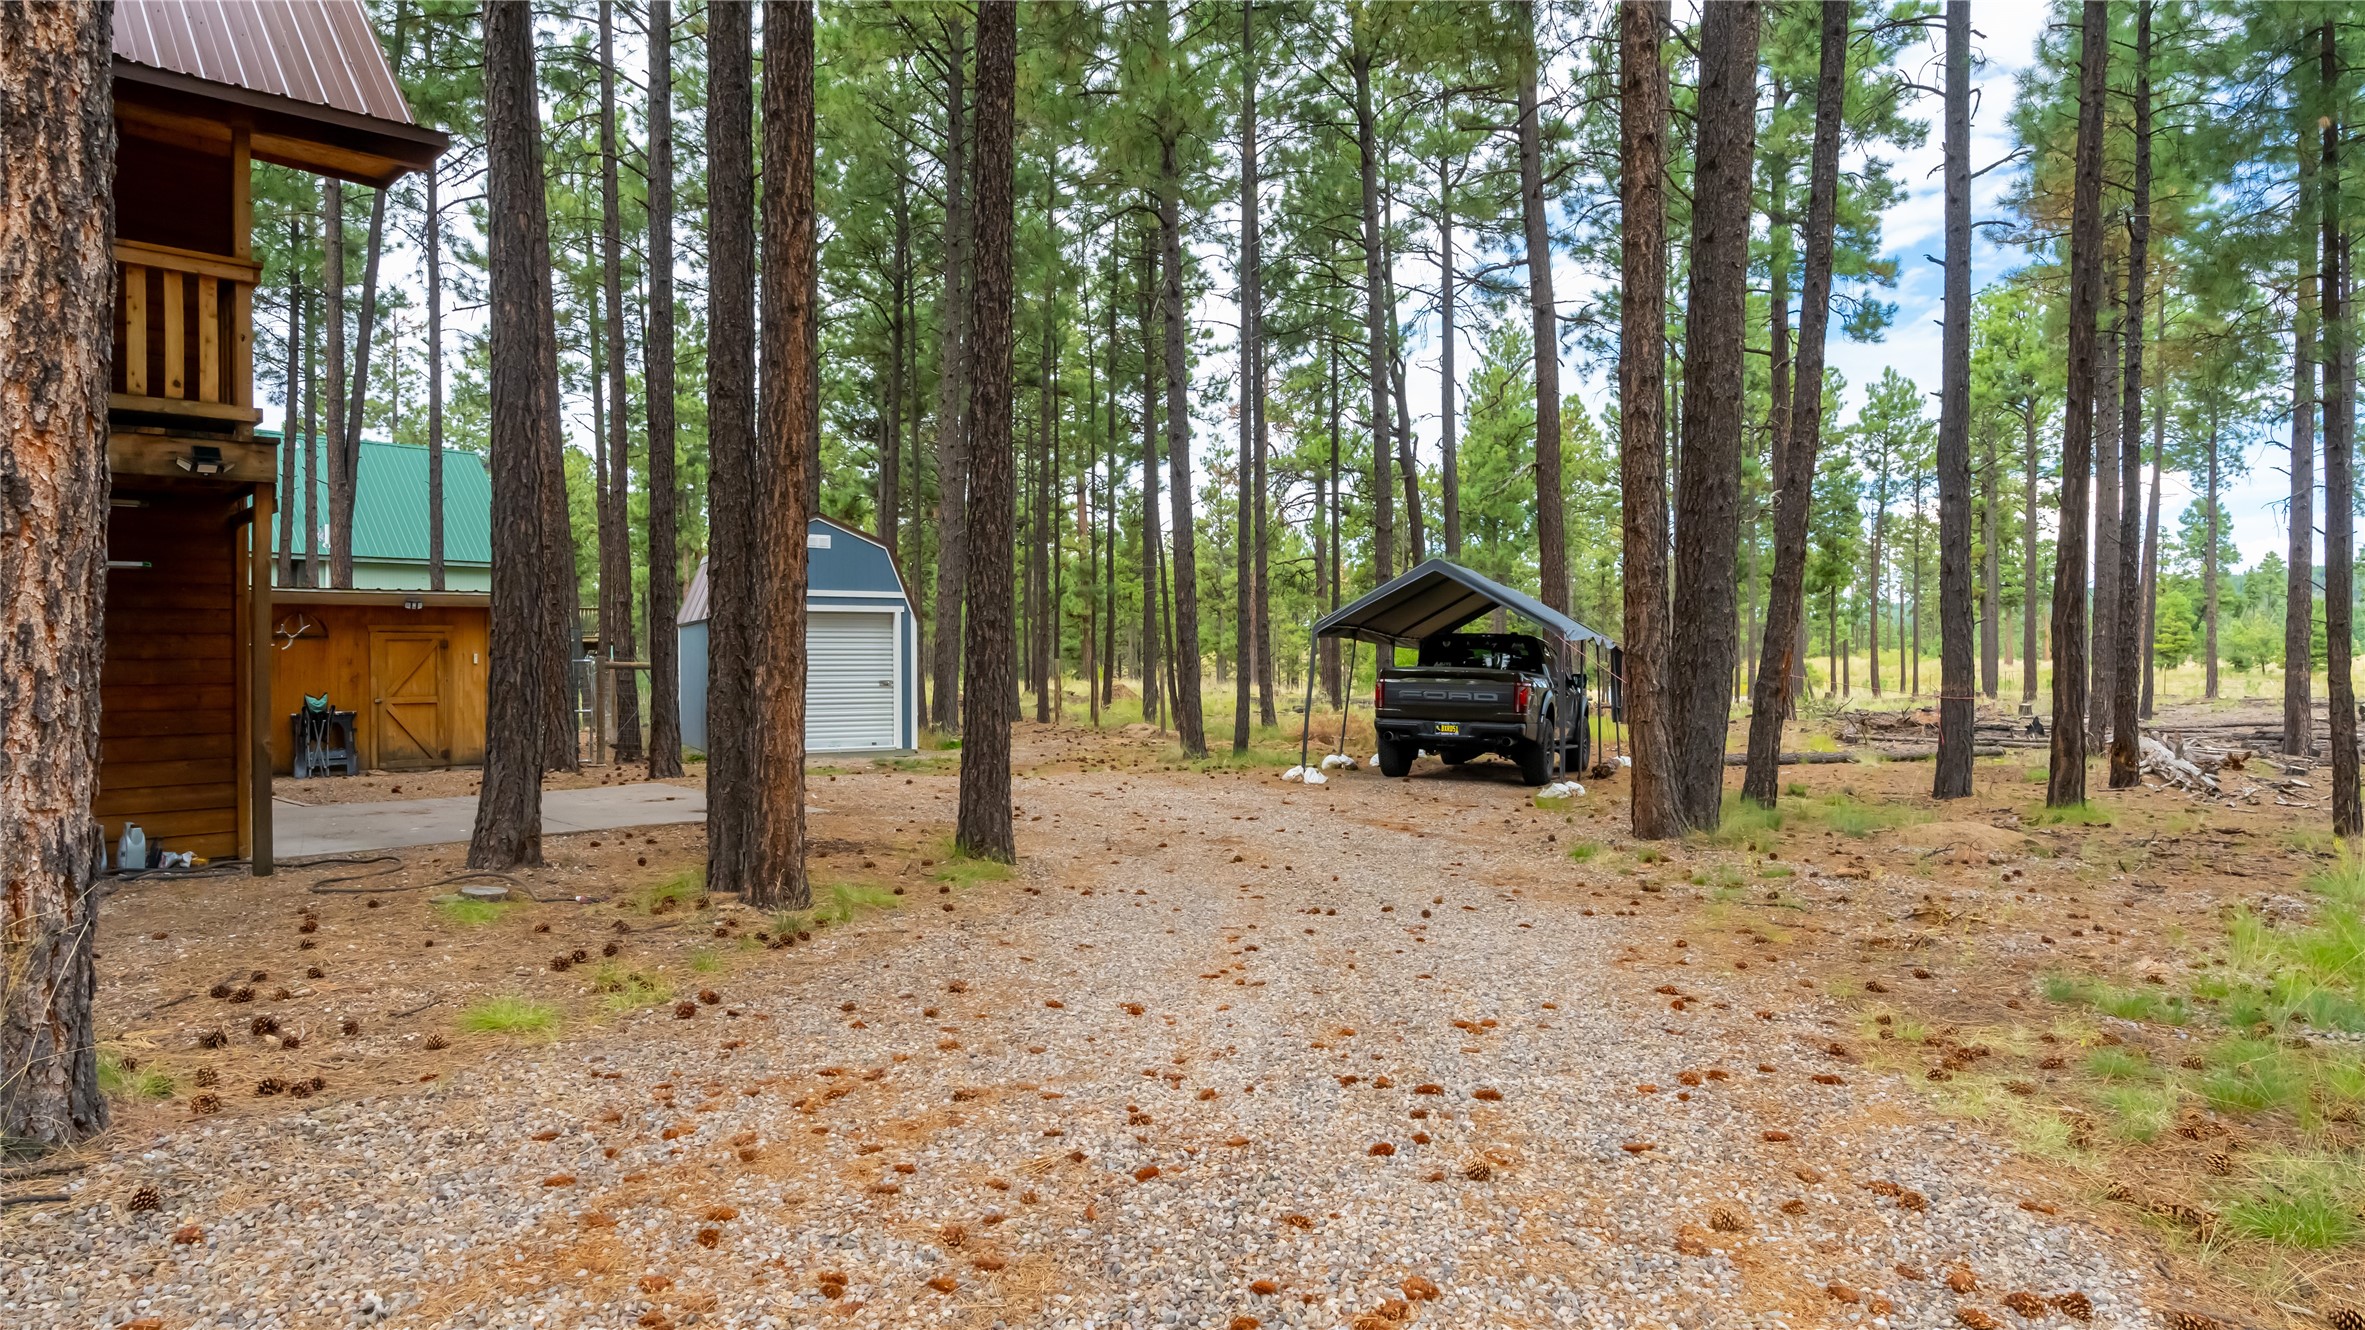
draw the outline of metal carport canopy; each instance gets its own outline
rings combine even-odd
[[[1520,615],[1565,643],[1597,642],[1614,649],[1616,642],[1531,597],[1452,562],[1432,558],[1316,622],[1315,637],[1350,637],[1385,645],[1414,642],[1461,627],[1499,607]]]

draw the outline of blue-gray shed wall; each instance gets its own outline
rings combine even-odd
[[[808,526],[809,609],[874,609],[889,601],[900,607],[896,629],[902,645],[902,678],[898,681],[897,727],[901,749],[916,750],[920,739],[919,626],[888,550],[872,538],[817,517]],[[684,748],[704,752],[707,748],[706,716],[709,675],[709,626],[704,615],[678,624],[680,718]]]

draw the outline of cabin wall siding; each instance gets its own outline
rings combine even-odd
[[[240,853],[240,707],[236,655],[243,642],[237,615],[243,528],[233,520],[245,496],[133,489],[119,476],[115,497],[139,505],[110,510],[107,598],[101,692],[101,765],[94,809],[111,852],[127,821],[140,824],[152,845],[216,858]]]

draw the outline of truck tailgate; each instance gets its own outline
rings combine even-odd
[[[1459,668],[1396,669],[1380,680],[1380,714],[1408,714],[1425,719],[1451,721],[1464,719],[1515,723],[1525,718],[1517,698],[1521,677],[1515,672]]]

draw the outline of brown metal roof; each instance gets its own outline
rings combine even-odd
[[[177,74],[404,125],[414,124],[360,0],[118,0],[114,12],[114,54],[123,60]]]

